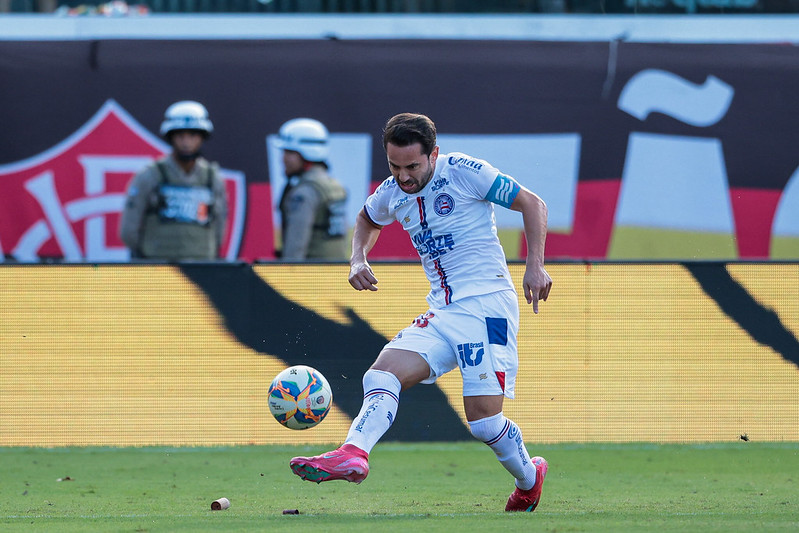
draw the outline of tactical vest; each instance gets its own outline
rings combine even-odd
[[[312,229],[312,233],[306,256],[309,259],[348,259],[347,234],[348,230],[346,216],[347,190],[337,181],[329,178],[325,172],[312,170],[303,174],[301,182],[311,184],[322,199],[316,211]]]
[[[141,252],[145,258],[170,260],[193,259],[217,259],[219,244],[214,227],[214,190],[213,186],[216,176],[216,166],[209,164],[202,174],[201,184],[192,186],[172,183],[166,165],[160,160],[156,165],[161,179],[156,191],[158,198],[157,204],[149,209],[145,215]]]

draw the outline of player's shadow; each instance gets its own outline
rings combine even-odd
[[[770,347],[788,361],[799,367],[799,341],[781,321],[777,313],[761,304],[731,276],[723,262],[710,262],[706,263],[690,263],[686,266],[706,294],[716,302],[720,308],[757,342]]]
[[[388,340],[376,332],[351,309],[345,309],[350,324],[341,324],[327,319],[282,296],[257,275],[249,264],[181,264],[180,268],[183,274],[208,296],[209,300],[223,317],[227,328],[241,343],[258,352],[277,356],[289,365],[304,364],[319,369],[328,380],[333,391],[335,404],[353,419],[361,408],[363,391],[360,379]],[[433,441],[471,440],[471,434],[450,405],[446,396],[437,386],[419,385],[402,393],[398,414],[384,440]]]

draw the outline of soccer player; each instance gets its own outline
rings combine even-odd
[[[514,478],[516,487],[507,503],[505,511],[534,511],[539,502],[548,465],[543,457],[530,457],[518,426],[502,414],[503,399],[513,397],[518,364],[517,337],[519,318],[518,298],[496,230],[493,204],[521,212],[528,246],[525,273],[522,282],[526,300],[537,314],[540,300],[547,300],[553,282],[544,267],[544,250],[547,227],[547,208],[541,198],[486,162],[461,153],[439,154],[434,123],[425,115],[404,113],[392,117],[385,126],[383,140],[391,175],[367,199],[357,218],[352,241],[349,281],[354,289],[376,291],[378,282],[366,258],[384,226],[397,220],[405,228],[418,252],[432,289],[426,297],[430,309],[387,343],[363,378],[364,399],[361,411],[355,419],[341,448],[315,457],[295,457],[289,462],[293,472],[305,480],[318,482],[341,479],[360,484],[369,473],[368,454],[391,425],[397,413],[401,391],[420,383],[429,384],[458,366],[462,376],[464,409],[472,436],[486,443]]]

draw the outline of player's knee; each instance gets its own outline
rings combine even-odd
[[[392,372],[370,368],[365,373],[362,380],[364,391],[367,392],[375,388],[382,388],[399,393],[402,387],[400,379]]]
[[[404,350],[388,349],[384,349],[370,369],[389,373],[396,377],[401,384],[403,390],[407,389],[430,377],[431,369],[426,360],[417,353]]]
[[[503,412],[495,415],[477,420],[468,422],[470,431],[474,438],[485,443],[489,443],[503,433],[503,429],[509,421],[505,418]]]

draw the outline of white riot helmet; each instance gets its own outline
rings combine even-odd
[[[169,106],[166,111],[164,120],[161,125],[160,132],[162,136],[168,137],[171,132],[179,130],[194,130],[201,131],[205,137],[208,137],[213,130],[213,123],[209,120],[207,110],[203,105],[195,101],[179,101]]]
[[[298,118],[290,120],[282,125],[279,132],[279,138],[276,144],[279,149],[297,151],[307,162],[326,162],[330,152],[329,141],[329,134],[327,128],[319,121],[307,118]]]

